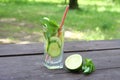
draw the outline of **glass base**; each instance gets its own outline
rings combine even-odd
[[[44,66],[48,68],[49,69],[62,69],[63,67],[63,63],[55,64],[48,64],[44,63]]]

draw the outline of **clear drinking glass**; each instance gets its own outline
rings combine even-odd
[[[64,29],[60,30],[60,32],[58,31],[55,33],[53,34],[55,35],[49,36],[50,33],[45,30],[44,33],[44,66],[48,68],[49,69],[58,69],[63,68],[63,63],[62,58],[63,60],[63,54],[64,40]]]

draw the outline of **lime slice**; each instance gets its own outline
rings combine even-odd
[[[78,54],[72,54],[74,55],[70,55],[70,56],[66,58],[65,63],[66,68],[71,71],[79,72],[82,66],[82,56]]]
[[[58,57],[60,54],[60,48],[57,42],[52,42],[49,44],[48,53],[51,57]]]

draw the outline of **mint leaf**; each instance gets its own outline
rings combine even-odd
[[[92,60],[87,58],[86,58],[83,63],[82,68],[83,73],[85,74],[89,74],[95,71],[95,66]]]
[[[53,36],[55,36],[58,32],[59,27],[57,23],[55,21],[48,19],[50,18],[44,17],[44,18],[40,20],[42,21],[40,21],[43,27],[43,32],[46,39],[48,39]]]

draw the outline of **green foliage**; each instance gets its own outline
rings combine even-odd
[[[16,4],[22,3],[26,3],[30,1],[27,0],[1,0],[0,2],[5,3],[18,3]]]
[[[111,0],[114,2],[120,3],[120,0]]]
[[[71,34],[68,33],[66,38],[66,35],[65,37],[66,41],[77,40],[103,40],[108,39],[106,40],[116,39],[120,39],[120,26],[119,28],[120,22],[120,6],[113,3],[108,2],[104,0],[103,1],[99,0],[93,1],[95,0],[78,0],[79,4],[80,10],[69,10],[64,25],[65,31],[71,32]],[[15,38],[19,37],[20,33],[18,36],[17,31],[18,30],[19,30],[19,32],[23,34],[24,32],[24,36],[28,35],[28,34],[33,36],[31,37],[34,37],[36,35],[40,37],[34,38],[36,40],[34,41],[39,41],[41,34],[42,29],[41,26],[40,19],[44,17],[44,16],[48,17],[58,23],[62,22],[61,21],[61,18],[65,9],[65,6],[67,6],[60,3],[64,1],[62,0],[46,0],[42,1],[42,0],[38,3],[30,3],[32,2],[25,4],[24,3],[18,4],[17,2],[13,3],[8,1],[14,1],[12,0],[6,0],[6,2],[7,3],[2,3],[2,1],[4,2],[5,0],[0,0],[0,38],[4,38],[4,36],[8,38],[12,35],[14,39]],[[8,32],[4,34],[3,35],[4,32]],[[24,38],[23,36],[20,38]],[[73,38],[76,37],[77,35],[77,38]],[[29,39],[32,40],[33,38]],[[14,21],[11,20],[14,19]],[[74,36],[71,35],[74,34]],[[17,28],[18,28],[20,29],[16,29]],[[6,34],[8,33],[9,35]],[[15,34],[10,34],[13,33]]]

